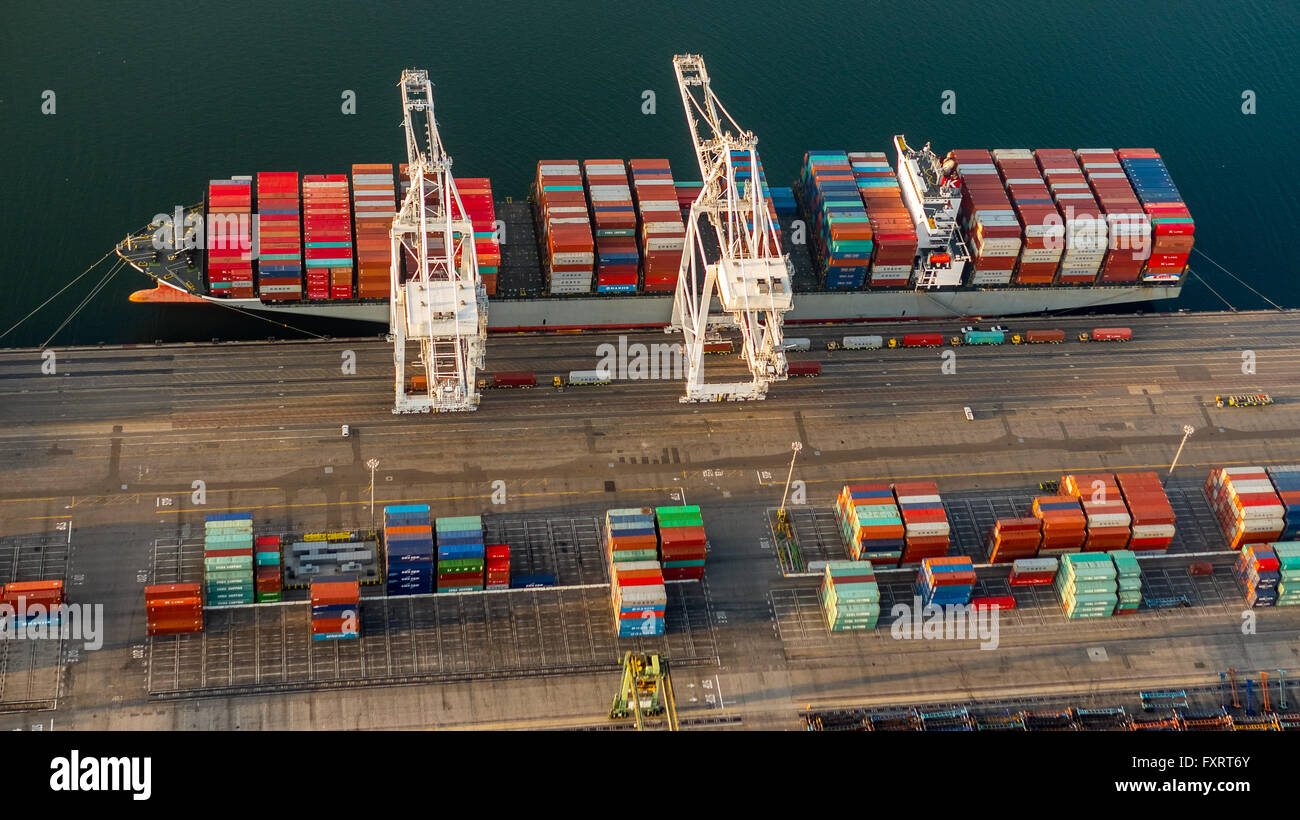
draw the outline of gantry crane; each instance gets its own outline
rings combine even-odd
[[[469,411],[477,408],[479,401],[475,372],[484,365],[487,318],[487,295],[480,279],[475,249],[473,226],[462,205],[451,171],[452,162],[443,149],[435,119],[431,84],[424,70],[405,70],[400,81],[410,186],[391,228],[390,329],[396,375],[394,413]],[[423,370],[423,387],[407,392],[407,363],[410,344],[420,347],[415,367]],[[409,263],[412,272],[407,277],[404,263]]]
[[[614,698],[609,715],[610,719],[624,719],[634,717],[637,731],[645,730],[648,719],[661,719],[667,731],[678,731],[678,723],[667,659],[654,654],[636,654],[629,651],[624,654],[622,677],[618,694]]]
[[[787,379],[787,365],[783,347],[783,315],[792,309],[791,264],[781,249],[779,227],[770,214],[761,187],[754,133],[741,129],[712,92],[703,57],[688,54],[674,56],[673,64],[704,186],[691,207],[675,297],[671,330],[683,331],[687,382],[682,402],[764,399],[770,383]],[[751,374],[750,382],[705,384],[703,376],[704,343],[709,327],[725,322],[740,327],[743,340],[742,352]],[[703,239],[701,220],[707,217],[715,233],[720,257],[710,263]],[[749,167],[749,184],[742,188],[736,180],[736,167]],[[715,293],[724,315],[711,319],[710,312]]]

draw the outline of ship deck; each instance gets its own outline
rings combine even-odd
[[[141,584],[166,578],[159,548],[196,542],[206,513],[251,510],[259,532],[360,529],[368,519],[368,458],[377,458],[376,504],[426,501],[441,515],[479,514],[504,521],[589,519],[608,509],[684,501],[701,506],[711,545],[705,583],[674,594],[668,639],[652,646],[684,661],[673,673],[684,727],[797,729],[803,709],[1015,702],[1111,706],[1141,690],[1217,685],[1219,672],[1298,671],[1294,651],[1300,606],[1257,611],[1257,633],[1242,635],[1241,600],[1224,567],[1229,556],[1196,489],[1213,466],[1300,463],[1300,313],[1182,314],[1092,320],[1134,327],[1134,342],[957,349],[957,373],[940,376],[934,349],[826,352],[825,341],[868,329],[809,327],[813,350],[789,357],[823,362],[823,375],[776,384],[763,403],[681,405],[679,381],[616,382],[607,386],[486,391],[478,412],[435,416],[393,416],[391,347],[375,339],[60,349],[57,379],[41,374],[35,350],[0,351],[0,441],[8,474],[0,495],[0,582],[62,576],[73,601],[104,603],[108,631],[103,649],[0,641],[0,731],[55,720],[61,729],[549,728],[601,727],[617,680],[617,652],[635,645],[612,638],[600,572],[565,574],[569,589],[366,603],[361,640],[317,648],[302,640],[303,604],[215,611],[202,637],[146,639]],[[988,518],[1017,509],[1041,481],[1071,470],[1167,470],[1186,424],[1195,425],[1172,480],[1180,532],[1178,552],[1143,564],[1153,594],[1187,594],[1192,608],[1070,623],[1042,590],[1019,591],[996,653],[970,642],[894,641],[884,626],[872,634],[826,634],[812,598],[818,581],[782,571],[766,516],[779,500],[792,440],[804,442],[794,476],[805,483],[812,530],[844,482],[933,478],[949,506],[958,552],[973,552]],[[507,335],[491,341],[489,368],[537,371],[539,386],[560,372],[591,367],[610,332],[548,337]],[[1266,408],[1216,408],[1215,394],[1268,391],[1278,402]],[[568,538],[555,545],[583,567],[592,545]],[[908,573],[881,573],[891,600],[905,593]],[[709,357],[713,374],[736,372],[735,357]],[[1256,352],[1257,375],[1241,374],[1241,350]],[[980,570],[983,588],[996,595],[1001,571]],[[1189,576],[1192,560],[1212,560],[1213,576]],[[1085,330],[1084,319],[1022,324]],[[356,375],[339,373],[344,350],[356,352]],[[506,482],[506,505],[492,504],[495,481]],[[194,481],[204,481],[206,505],[195,504]],[[652,343],[664,336],[646,331],[629,340]],[[916,327],[950,333],[951,322]]]

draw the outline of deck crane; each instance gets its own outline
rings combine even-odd
[[[756,136],[738,125],[711,90],[709,77],[701,55],[674,55],[673,64],[704,186],[690,209],[670,331],[683,331],[686,363],[686,387],[681,402],[764,399],[770,383],[787,379],[787,365],[783,345],[783,315],[792,309],[791,264],[781,249],[779,227],[769,212],[759,179]],[[709,327],[730,323],[741,328],[743,354],[752,377],[749,382],[705,384],[703,374],[704,345]],[[701,221],[706,216],[714,231],[719,253],[718,262],[708,262]],[[736,182],[737,167],[749,168],[749,183],[743,187]],[[709,317],[715,293],[724,316]]]
[[[394,219],[391,231],[390,330],[396,375],[394,413],[469,411],[476,409],[480,399],[474,372],[484,364],[487,318],[487,296],[479,275],[472,224],[464,209],[451,173],[452,159],[445,153],[435,119],[431,85],[426,70],[405,70],[400,80],[410,187]],[[423,387],[406,391],[408,344],[420,347],[415,369],[423,369]],[[412,275],[404,276],[404,261],[410,264]]]

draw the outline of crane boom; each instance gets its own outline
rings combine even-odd
[[[784,314],[793,308],[790,261],[781,248],[779,227],[768,208],[761,183],[756,136],[740,127],[714,94],[702,56],[675,55],[673,65],[703,183],[702,190],[691,207],[675,296],[672,327],[685,335],[686,387],[682,402],[763,399],[771,382],[787,379],[787,365],[782,343]],[[741,328],[743,354],[752,378],[748,383],[705,384],[703,377],[703,347],[708,328],[727,323]],[[706,218],[714,231],[719,260],[710,263],[700,223]],[[715,295],[725,316],[709,316]],[[738,184],[736,171],[748,168],[748,184]]]
[[[424,70],[405,70],[400,82],[410,187],[394,219],[391,231],[390,306],[390,338],[394,345],[395,385],[394,413],[465,411],[476,409],[480,400],[474,372],[484,364],[488,301],[479,275],[472,224],[464,209],[451,172],[452,159],[445,153],[435,119],[431,84]],[[424,389],[407,391],[408,344],[418,345],[419,352],[413,368],[424,370]]]

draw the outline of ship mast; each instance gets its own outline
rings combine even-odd
[[[474,372],[484,364],[488,300],[480,279],[472,224],[462,205],[451,171],[452,160],[444,152],[434,116],[431,82],[424,70],[405,70],[399,84],[402,96],[410,186],[391,228],[390,339],[394,345],[395,389],[394,413],[468,411],[476,409],[480,400]],[[418,345],[419,352],[413,368],[424,370],[425,389],[406,392],[408,345]],[[409,278],[404,276],[404,260],[410,260],[413,269]]]
[[[779,230],[769,212],[760,181],[755,134],[741,129],[713,94],[703,58],[698,55],[676,55],[673,64],[703,182],[702,191],[691,206],[674,303],[672,330],[682,330],[685,344],[686,386],[681,402],[764,399],[770,382],[787,379],[787,365],[783,348],[783,315],[793,308],[790,261],[781,249]],[[743,339],[743,354],[751,375],[750,382],[705,384],[703,376],[703,347],[708,326],[726,323],[740,327]],[[706,215],[714,230],[719,251],[718,261],[710,263],[703,240],[701,221]],[[737,166],[749,168],[749,184],[742,189],[736,178]],[[710,317],[711,303],[716,295],[725,316]]]

